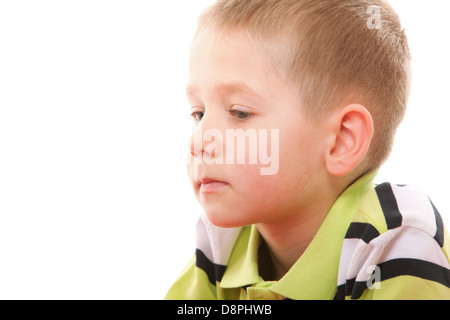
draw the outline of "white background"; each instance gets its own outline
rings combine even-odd
[[[194,225],[201,210],[193,195],[185,173],[185,157],[190,126],[188,106],[184,96],[189,46],[196,24],[196,16],[213,0],[175,1],[101,1],[97,0],[49,1],[0,1],[0,299],[161,299],[194,251]],[[450,72],[449,23],[450,1],[391,0],[407,30],[413,55],[414,83],[408,114],[398,134],[393,154],[376,180],[418,185],[427,192],[446,220],[450,222],[449,179],[448,164],[449,160]]]

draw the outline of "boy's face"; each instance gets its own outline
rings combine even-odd
[[[265,55],[251,46],[245,38],[237,36],[224,40],[214,36],[214,32],[203,30],[193,40],[190,64],[190,75],[187,93],[194,119],[194,125],[191,143],[191,156],[188,166],[188,172],[197,198],[212,223],[222,227],[233,227],[254,224],[275,222],[311,208],[314,202],[321,200],[316,197],[325,178],[323,150],[324,144],[321,134],[323,123],[307,122],[298,96],[291,83],[283,81]],[[236,134],[238,129],[258,137],[258,143],[251,143],[249,137],[245,139],[245,155],[237,150],[239,141],[228,138],[231,134]],[[255,164],[250,155],[254,150],[259,156]],[[262,158],[261,153],[271,157],[270,164]],[[264,167],[267,173],[262,174]]]

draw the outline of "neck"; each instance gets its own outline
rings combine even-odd
[[[260,233],[264,240],[264,244],[260,251],[259,262],[261,276],[266,280],[278,280],[282,278],[302,255],[310,244],[340,193],[327,192],[315,199],[320,199],[319,203],[306,209],[302,209],[295,214],[289,215],[289,218],[278,221],[266,223],[261,223],[256,225]]]

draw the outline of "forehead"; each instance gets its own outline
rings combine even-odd
[[[224,36],[220,33],[212,30],[203,30],[197,34],[192,43],[189,68],[189,83],[187,87],[187,91],[188,95],[196,94],[200,91],[205,90],[223,93],[232,93],[239,92],[248,94],[261,95],[266,87],[274,86],[274,82],[280,82],[279,75],[263,50],[252,45],[247,37],[241,34],[237,34]]]
[[[239,68],[244,71],[252,67],[259,68],[266,62],[267,58],[263,55],[262,51],[253,46],[247,38],[241,34],[226,35],[210,29],[206,29],[199,32],[194,38],[191,46],[190,61],[190,72],[203,71],[202,66],[211,72],[214,71],[221,71],[224,76],[228,74],[227,70],[234,71],[235,68]]]

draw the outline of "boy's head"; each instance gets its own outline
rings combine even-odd
[[[409,93],[410,71],[410,57],[406,38],[397,16],[386,2],[379,0],[219,0],[199,18],[199,29],[193,42],[188,93],[194,115],[199,123],[202,131],[213,128],[226,135],[226,129],[279,129],[279,170],[274,177],[256,177],[255,167],[224,164],[190,165],[190,171],[198,197],[207,212],[213,223],[229,226],[261,222],[262,212],[268,210],[272,212],[304,207],[317,197],[324,185],[337,185],[329,176],[348,176],[347,183],[368,171],[378,168],[389,155],[396,130],[404,115]],[[220,216],[226,205],[232,210],[234,204],[250,218],[237,221]],[[207,153],[209,158],[216,158],[220,151],[192,145],[191,152],[193,157]],[[278,197],[282,202],[270,202],[271,197]],[[233,115],[234,120],[226,118],[224,114]],[[218,180],[227,183],[205,183]]]

